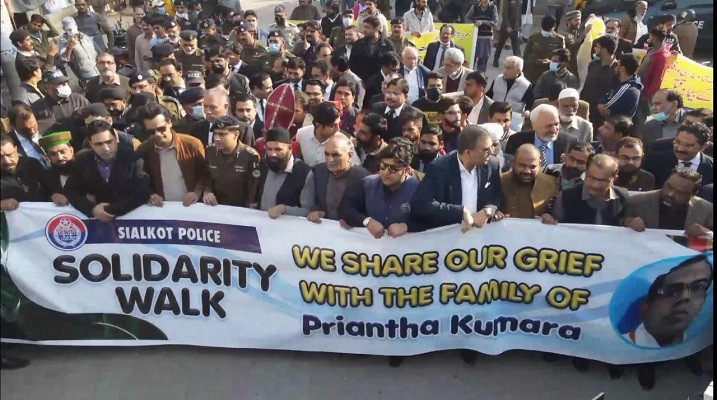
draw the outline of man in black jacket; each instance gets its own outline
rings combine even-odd
[[[372,112],[382,115],[386,118],[387,122],[388,132],[387,136],[383,138],[386,142],[392,138],[402,136],[400,121],[400,117],[411,110],[417,110],[406,102],[409,89],[407,81],[402,78],[396,78],[387,83],[384,95],[385,101],[374,104],[371,108]]]
[[[353,46],[349,60],[351,70],[363,80],[365,81],[371,76],[380,71],[380,65],[379,61],[382,54],[395,50],[393,44],[386,38],[381,35],[381,21],[376,17],[369,17],[364,20],[362,29],[364,34],[363,38],[358,40]]]
[[[456,45],[453,39],[455,33],[455,29],[452,25],[444,24],[440,29],[439,41],[431,43],[427,46],[427,48],[423,64],[432,71],[436,71],[442,67],[443,67],[444,52],[450,48],[456,48],[465,54],[465,50],[461,47]]]
[[[107,121],[97,119],[89,124],[87,132],[92,151],[78,152],[73,168],[65,185],[65,194],[71,205],[89,217],[94,217],[104,222],[108,222],[133,210],[146,203],[149,199],[151,192],[149,178],[143,167],[143,162],[133,151],[125,147],[118,146],[118,136]],[[96,201],[91,201],[87,195],[91,195]]]
[[[646,160],[644,169],[655,175],[656,186],[661,187],[670,176],[673,168],[678,165],[687,167],[695,170],[702,175],[702,185],[713,183],[713,158],[703,153],[709,145],[710,132],[706,125],[697,122],[681,124],[678,128],[677,136],[673,139],[662,139],[654,143]]]

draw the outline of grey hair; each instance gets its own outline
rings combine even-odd
[[[508,56],[505,61],[505,64],[514,63],[518,69],[522,72],[523,70],[524,65],[524,61],[521,57],[515,56]]]
[[[456,48],[450,48],[445,51],[445,58],[451,60],[451,61],[456,63],[463,64],[465,61],[465,57],[464,53],[460,50]]]
[[[223,87],[217,86],[206,91],[205,96],[205,98],[211,96],[215,96],[223,100],[223,102],[229,104],[229,95],[227,91]]]
[[[545,112],[549,112],[556,116],[560,115],[559,114],[558,110],[555,106],[548,104],[540,104],[533,109],[530,114],[531,125],[535,126],[539,118],[541,113]]]
[[[407,52],[409,52],[416,56],[418,55],[418,53],[417,49],[411,46],[408,46],[404,48],[402,52],[402,57],[405,57]]]

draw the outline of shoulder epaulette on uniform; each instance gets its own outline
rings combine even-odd
[[[259,156],[259,154],[257,150],[252,147],[247,145],[245,148],[246,151],[250,154],[254,156],[260,157]]]

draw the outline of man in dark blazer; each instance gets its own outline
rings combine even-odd
[[[118,135],[105,120],[96,120],[89,124],[87,132],[92,151],[84,151],[77,154],[73,167],[64,188],[65,194],[71,205],[89,217],[94,217],[104,222],[108,222],[131,211],[148,202],[151,192],[149,178],[143,167],[143,162],[134,151],[118,145]],[[92,195],[96,201],[92,203],[87,195]]]
[[[366,94],[364,98],[363,108],[369,108],[372,104],[371,99],[378,95],[382,95],[382,85],[389,75],[393,74],[395,77],[395,74],[399,69],[401,63],[398,55],[393,52],[389,52],[382,55],[379,61],[380,63],[380,70],[365,81]]]
[[[430,227],[436,227],[462,223],[464,232],[474,226],[479,228],[493,220],[501,220],[503,216],[498,210],[503,202],[499,166],[497,160],[489,158],[492,139],[486,130],[476,125],[469,125],[461,133],[458,139],[457,150],[437,159],[428,165],[425,176],[418,188],[411,203],[413,216]],[[475,188],[475,193],[463,191],[464,181],[468,188]]]
[[[675,166],[685,166],[695,170],[702,176],[702,185],[713,183],[713,158],[703,152],[709,145],[710,132],[706,125],[697,122],[695,123],[686,123],[679,126],[677,136],[673,139],[662,139],[654,143],[646,159],[644,169],[655,175],[656,186],[661,187],[670,176]],[[672,148],[668,147],[672,141]]]
[[[411,103],[425,96],[425,87],[428,82],[428,76],[432,71],[422,64],[418,63],[418,53],[416,47],[405,47],[401,55],[403,66],[397,71],[401,76],[409,82],[409,88],[412,84],[416,84],[418,89],[415,98],[409,98]],[[414,82],[413,79],[417,79]]]
[[[571,136],[559,133],[559,119],[557,110],[553,105],[544,104],[535,108],[531,113],[531,122],[534,130],[522,131],[510,136],[506,146],[505,153],[513,155],[520,146],[526,143],[534,144],[541,152],[541,166],[543,171],[547,165],[560,163],[560,156],[568,150],[577,140]]]
[[[402,136],[400,121],[400,117],[411,110],[421,111],[416,109],[406,102],[409,89],[407,81],[402,78],[396,78],[386,84],[385,101],[372,105],[371,111],[383,116],[387,119],[388,133],[387,137],[383,138],[385,142],[392,138]]]
[[[465,54],[465,50],[461,47],[456,45],[453,39],[455,32],[455,28],[451,25],[445,24],[441,27],[440,32],[439,41],[431,43],[427,46],[427,48],[423,64],[432,71],[436,71],[443,66],[441,55],[449,48],[457,48]]]
[[[379,62],[381,55],[395,50],[393,44],[385,37],[380,34],[381,24],[379,19],[375,17],[368,17],[363,22],[363,28],[365,36],[354,43],[349,59],[350,69],[363,80],[365,81],[374,74],[379,72],[380,68]]]

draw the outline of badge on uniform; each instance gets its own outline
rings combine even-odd
[[[265,128],[268,130],[275,127],[279,127],[288,130],[293,121],[295,109],[295,104],[294,91],[290,84],[286,83],[275,88],[267,99],[267,103],[265,111]]]
[[[259,178],[261,174],[261,172],[257,169],[252,172],[252,176],[255,178]]]

